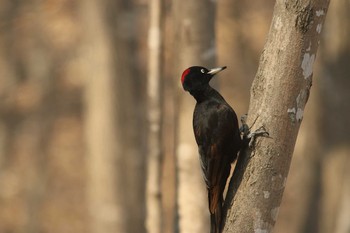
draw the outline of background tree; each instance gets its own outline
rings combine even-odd
[[[350,163],[350,146],[349,148],[350,136],[346,132],[350,129],[348,124],[344,124],[350,115],[349,106],[347,102],[350,96],[347,88],[350,83],[348,78],[350,70],[348,63],[346,62],[349,58],[350,46],[347,42],[350,38],[350,30],[348,26],[350,18],[346,12],[350,10],[350,4],[346,1],[335,0],[329,12],[331,16],[325,26],[326,34],[324,43],[320,43],[323,52],[319,69],[321,79],[320,84],[320,90],[322,94],[319,99],[324,107],[320,113],[321,117],[320,122],[321,129],[321,138],[323,155],[321,165],[322,170],[321,183],[321,192],[320,205],[321,215],[318,223],[320,232],[345,232],[350,230],[349,219],[349,191],[349,174],[348,167]],[[332,83],[329,79],[333,79]],[[332,213],[330,218],[329,213]]]
[[[162,126],[162,81],[161,77],[163,68],[162,46],[163,42],[163,0],[152,0],[150,4],[150,19],[148,35],[149,58],[148,63],[148,79],[147,83],[148,109],[148,144],[147,167],[147,177],[146,200],[147,209],[146,218],[146,227],[148,232],[158,233],[162,232],[161,180],[161,174],[162,168],[161,164],[162,158],[162,142],[161,138]]]
[[[220,85],[220,92],[224,95],[227,100],[231,100],[232,105],[239,117],[247,113],[249,102],[249,90],[255,74],[258,63],[258,57],[261,52],[272,16],[273,7],[274,1],[266,1],[262,2],[250,1],[243,1],[221,0],[217,2],[218,6],[216,18],[216,42],[218,53],[218,65],[225,65],[228,67],[227,71],[221,73],[219,81]]]
[[[85,98],[86,104],[86,115],[85,120],[86,124],[87,158],[89,175],[88,184],[88,198],[92,232],[113,232],[116,230],[119,232],[127,232],[126,223],[126,215],[122,213],[126,210],[123,192],[118,191],[118,187],[126,187],[125,179],[122,179],[123,175],[122,165],[123,163],[123,155],[121,152],[121,143],[122,134],[118,134],[117,128],[118,118],[118,100],[115,95],[117,74],[113,70],[113,56],[112,52],[113,44],[108,32],[108,27],[103,18],[104,4],[99,4],[95,1],[86,1],[83,9],[85,30],[86,46],[91,49],[83,50],[88,54],[81,54],[87,61],[85,72],[86,82]],[[125,45],[118,43],[117,52],[120,47]]]
[[[0,232],[87,232],[86,222],[87,218],[86,210],[85,185],[86,169],[77,169],[85,166],[83,146],[83,125],[81,120],[83,108],[83,84],[82,79],[71,77],[79,77],[75,56],[81,35],[76,20],[79,16],[76,6],[62,1],[41,2],[33,1],[20,2],[6,1],[1,1],[0,54],[0,77],[1,81],[0,100],[1,131],[0,156]]]

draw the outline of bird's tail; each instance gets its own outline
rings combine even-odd
[[[219,213],[215,213],[211,214],[211,229],[210,233],[221,233],[221,212],[217,212]]]
[[[214,207],[215,208],[210,208],[210,216],[211,228],[210,233],[221,233],[222,223],[222,197],[218,197],[216,200],[211,198],[210,191],[209,193],[209,203],[210,207]],[[214,204],[211,202],[216,201],[218,202]]]

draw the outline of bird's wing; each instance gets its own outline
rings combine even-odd
[[[195,136],[198,143],[202,170],[207,187],[209,191],[210,211],[215,210],[218,202],[218,198],[221,198],[222,192],[225,186],[226,180],[230,171],[230,164],[232,160],[232,157],[236,156],[238,151],[239,145],[234,145],[240,143],[240,137],[238,140],[239,134],[238,123],[236,115],[230,106],[221,102],[213,107],[208,108],[202,116],[198,116],[197,120],[194,123]]]

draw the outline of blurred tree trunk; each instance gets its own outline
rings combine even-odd
[[[87,74],[87,89],[86,96],[87,116],[86,121],[87,127],[87,143],[89,147],[90,181],[90,210],[94,232],[144,232],[145,191],[144,179],[145,175],[144,170],[145,154],[141,151],[145,151],[144,136],[144,121],[142,115],[145,103],[142,90],[143,86],[142,79],[138,77],[138,58],[135,51],[136,40],[137,16],[133,2],[121,0],[117,1],[107,1],[102,2],[92,1],[86,2],[83,11],[86,29],[86,43],[83,47],[87,54],[83,55],[90,64],[86,64]]]
[[[350,120],[350,106],[348,102],[350,95],[349,89],[350,83],[349,77],[350,71],[349,60],[350,62],[350,30],[349,26],[350,20],[350,5],[349,1],[343,0],[334,0],[330,6],[329,14],[327,16],[327,22],[325,26],[324,41],[321,45],[323,55],[319,69],[320,79],[320,101],[322,105],[320,115],[321,117],[319,127],[322,131],[321,138],[323,155],[321,164],[322,172],[321,186],[320,213],[318,224],[321,233],[328,233],[332,232],[341,233],[346,233],[350,231],[350,225],[349,183],[350,175],[349,171],[350,161],[350,137],[349,133],[350,129],[350,124],[346,123]]]
[[[225,65],[228,66],[228,70],[222,73],[219,80],[221,93],[223,94],[226,100],[230,102],[237,113],[238,117],[247,113],[249,101],[249,90],[255,74],[258,63],[258,57],[261,52],[272,16],[273,6],[274,1],[256,1],[252,0],[248,1],[243,1],[221,0],[217,2],[218,6],[216,25],[216,29],[217,37],[216,41],[218,52],[218,64],[221,66]]]
[[[150,3],[150,11],[149,15],[150,19],[148,35],[149,58],[148,61],[148,84],[147,88],[148,102],[148,141],[146,193],[146,203],[147,207],[146,220],[146,226],[147,232],[154,233],[162,233],[162,228],[161,187],[161,172],[162,168],[161,164],[162,148],[161,132],[162,120],[162,81],[161,77],[163,68],[162,51],[162,42],[163,4],[163,0],[152,0]]]
[[[162,210],[163,215],[162,232],[165,233],[174,233],[176,220],[176,151],[176,115],[175,111],[176,101],[176,95],[178,92],[178,79],[174,78],[174,64],[177,57],[172,53],[174,49],[174,37],[175,33],[174,28],[174,18],[172,14],[172,9],[171,0],[166,0],[164,3],[164,23],[162,35],[164,39],[164,47],[163,51],[164,55],[163,70],[163,92],[162,99],[163,97],[162,116],[163,114],[162,123],[162,146],[163,150],[162,165]]]
[[[97,1],[86,1],[82,8],[85,36],[84,54],[83,56],[86,60],[85,68],[86,74],[86,81],[85,102],[86,108],[85,127],[89,177],[88,182],[88,195],[89,211],[91,218],[91,232],[126,232],[126,218],[123,193],[125,185],[122,172],[123,156],[121,149],[120,140],[117,129],[118,116],[117,99],[115,95],[116,85],[115,80],[116,80],[113,68],[112,42],[103,15],[104,5],[98,4]]]
[[[237,164],[236,169],[231,181],[232,184],[228,193],[226,205],[230,207],[226,221],[224,232],[271,232],[276,221],[281,200],[299,127],[303,117],[304,108],[308,99],[312,78],[312,68],[316,54],[320,37],[320,28],[323,24],[329,1],[300,1],[296,3],[289,1],[277,1],[274,10],[274,14],[265,48],[261,56],[259,69],[252,86],[248,125],[256,120],[254,128],[264,125],[270,134],[271,138],[259,138],[256,143],[256,149],[244,151]]]
[[[232,105],[238,116],[246,113],[249,102],[249,88],[254,76],[254,69],[248,68],[249,64],[246,56],[249,45],[246,44],[247,40],[244,40],[242,30],[247,26],[245,21],[242,25],[244,11],[246,12],[245,4],[239,1],[223,0],[218,2],[218,11],[216,25],[217,38],[218,60],[219,65],[228,67],[229,72],[224,72],[220,75],[221,93],[225,96],[227,100],[233,100]]]
[[[146,115],[147,105],[146,91],[147,87],[146,83],[147,77],[147,38],[147,26],[145,18],[147,18],[147,5],[140,3],[136,0],[132,1],[128,0],[122,0],[119,4],[114,0],[109,0],[110,8],[117,10],[109,11],[108,17],[110,22],[110,31],[113,37],[114,51],[114,69],[116,73],[117,83],[118,114],[120,114],[118,125],[118,130],[121,135],[122,151],[124,162],[122,169],[123,179],[126,185],[124,192],[126,196],[125,202],[127,211],[127,232],[134,232],[141,233],[146,231],[145,226],[145,214],[146,210],[145,193],[146,162],[147,154],[146,125],[147,119]]]
[[[182,233],[189,233],[206,232],[209,228],[209,220],[208,203],[205,185],[201,174],[198,156],[197,146],[194,139],[192,125],[192,118],[195,101],[188,93],[183,93],[181,87],[180,93],[179,106],[176,111],[178,115],[177,140],[177,147],[176,151],[177,161],[177,193],[179,225],[179,231]],[[215,3],[209,0],[203,1],[199,0],[189,1],[175,1],[173,10],[175,30],[175,43],[173,55],[176,57],[176,68],[174,73],[178,80],[178,86],[180,82],[181,73],[187,68],[194,65],[199,65],[207,67],[213,67],[215,63],[215,57],[216,53],[214,31],[215,7]]]
[[[146,95],[147,63],[141,61],[146,61],[147,40],[145,40],[147,33],[147,29],[144,18],[147,18],[147,5],[140,3],[136,0],[132,1],[128,0],[108,0],[105,10],[107,20],[107,24],[113,45],[112,49],[113,55],[113,71],[115,72],[116,88],[115,92],[117,96],[118,127],[117,128],[121,146],[119,151],[122,157],[122,163],[119,175],[124,184],[122,189],[118,188],[118,192],[123,192],[124,200],[127,232],[135,232],[140,233],[145,232],[145,179],[146,175],[145,171],[146,151],[146,124],[147,118],[145,117],[146,107]]]
[[[0,1],[1,24],[0,31],[0,75],[1,83],[0,94],[1,98],[0,107],[0,186],[0,232],[86,232],[86,212],[84,195],[85,169],[75,169],[79,166],[84,167],[85,163],[82,147],[83,143],[83,138],[81,118],[82,110],[82,84],[74,57],[76,47],[80,36],[75,6],[68,4],[63,1],[58,0],[49,2],[26,1]]]

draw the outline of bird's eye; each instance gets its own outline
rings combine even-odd
[[[205,70],[203,69],[201,69],[201,73],[205,73]]]

